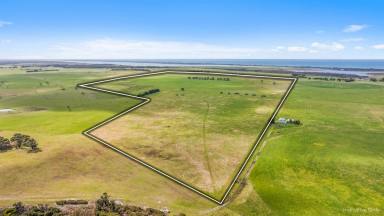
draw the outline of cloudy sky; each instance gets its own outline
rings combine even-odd
[[[178,59],[199,58],[280,58],[289,59],[293,58],[316,59],[384,59],[384,0],[320,0],[316,1],[294,0],[252,0],[195,0],[191,1],[179,0],[76,0],[0,0],[0,59],[120,59],[139,58],[154,59],[174,58]]]

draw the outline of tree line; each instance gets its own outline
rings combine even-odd
[[[23,134],[19,133],[15,133],[10,139],[0,136],[0,151],[6,151],[10,150],[14,148],[16,149],[27,148],[29,149],[29,152],[36,152],[40,151],[39,147],[38,146],[38,142],[33,138],[28,135]]]
[[[0,215],[7,216],[53,216],[76,215],[92,215],[101,216],[126,215],[155,216],[165,216],[170,215],[171,212],[165,208],[161,210],[157,209],[124,204],[120,201],[112,200],[110,196],[106,193],[103,193],[100,198],[96,200],[95,204],[89,204],[88,201],[82,200],[73,204],[70,200],[66,201],[72,208],[68,208],[64,206],[65,204],[54,206],[49,206],[45,204],[32,205],[28,205],[18,202],[9,207],[4,208],[0,208]],[[183,213],[174,214],[172,215],[179,216],[186,216]]]
[[[196,77],[188,77],[188,79],[195,80],[219,80],[226,81],[230,81],[230,78],[226,77],[211,77],[207,76],[201,77],[203,76],[198,76]]]
[[[24,205],[21,201],[16,203],[12,205],[14,206],[3,209],[0,208],[0,215],[9,216],[63,216],[66,214],[63,214],[61,210],[55,207],[50,207],[47,205],[39,204],[34,206],[30,206]]]
[[[145,96],[159,92],[160,92],[160,89],[151,89],[149,90],[138,94],[137,96],[141,97]]]
[[[241,93],[237,92],[227,92],[227,95],[232,95],[230,94],[237,95],[243,95]],[[254,93],[243,93],[244,96],[251,96],[249,95],[254,96],[258,96]],[[225,92],[221,91],[220,94],[225,94]],[[261,94],[261,97],[265,97],[267,96],[263,94],[262,96]]]
[[[349,82],[354,82],[355,80],[354,78],[350,77],[346,78],[342,78],[328,77],[312,77],[314,78],[308,77],[308,79],[318,80],[327,81],[335,81],[342,82],[340,81]]]
[[[370,80],[370,81],[375,82],[379,82],[377,81],[384,82],[384,77],[383,77],[380,79],[375,77],[371,77]]]

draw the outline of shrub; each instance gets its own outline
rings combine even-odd
[[[373,77],[369,79],[371,80],[369,81],[376,82],[377,82],[377,78]]]
[[[60,205],[84,205],[88,204],[88,201],[84,200],[60,200],[55,202],[57,203],[55,204]]]
[[[348,78],[348,79],[343,80],[346,82],[352,82],[356,80],[352,78]]]
[[[63,215],[63,214],[60,209],[53,207],[49,207],[48,205],[44,205],[40,204],[36,206],[33,206],[24,213],[23,215],[30,216],[59,216]]]
[[[96,201],[96,209],[97,211],[112,212],[116,210],[117,210],[116,205],[114,202],[109,199],[110,197],[107,193],[103,193],[101,197]]]
[[[24,213],[26,210],[26,209],[23,203],[19,202],[18,202],[14,204],[13,205],[14,211],[16,215],[20,215]]]
[[[292,119],[290,122],[291,124],[300,125],[301,124],[300,120]]]
[[[6,138],[0,136],[0,151],[5,151],[13,148],[12,147],[10,140]]]

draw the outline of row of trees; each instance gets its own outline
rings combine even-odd
[[[340,81],[349,82],[354,82],[355,80],[356,79],[351,77],[343,78],[327,77],[308,77],[308,79],[320,80],[327,81],[337,81],[342,82]],[[372,77],[368,79],[370,80],[368,81],[377,82],[384,82],[384,77],[380,78]]]
[[[64,216],[60,209],[53,207],[49,207],[48,205],[44,205],[40,204],[36,206],[27,206],[20,202],[16,202],[12,207],[4,209],[0,209],[0,215],[13,216]]]
[[[36,140],[28,135],[26,135],[19,133],[15,133],[10,139],[0,136],[0,151],[5,151],[10,150],[14,148],[18,149],[23,148],[29,148],[30,150],[30,152],[35,152],[39,151],[38,144]]]
[[[234,94],[235,95],[240,95],[242,94],[238,92],[230,93],[232,92],[227,92],[228,95]],[[258,96],[254,93],[250,94],[252,93],[244,93],[245,96],[251,95],[254,96]],[[221,91],[220,94],[224,94],[225,93]],[[267,97],[264,95],[262,95],[262,97]]]
[[[81,205],[77,206],[73,206],[70,208],[62,207],[54,207],[42,204],[34,205],[26,205],[20,202],[13,204],[13,206],[5,208],[0,208],[0,215],[9,216],[53,216],[76,215],[94,215],[98,216],[117,215],[129,215],[152,216],[163,216],[170,215],[170,211],[166,209],[161,210],[150,208],[145,208],[137,206],[131,205],[125,205],[121,202],[115,200],[111,200],[109,195],[107,193],[103,193],[101,197],[95,202],[95,205],[85,203]],[[182,213],[177,214],[172,215],[179,216],[186,216]]]
[[[374,82],[381,81],[379,82],[384,82],[384,77],[383,77],[380,79],[379,79],[375,77],[371,77],[370,80],[370,81]]]
[[[328,77],[312,77],[314,78],[308,77],[308,79],[320,80],[327,81],[335,81],[342,82],[340,81],[349,82],[354,82],[355,80],[354,78],[350,77],[346,78],[342,78]]]
[[[151,89],[142,93],[138,94],[139,97],[141,97],[152,94],[159,92],[160,92],[160,89]]]
[[[96,215],[98,216],[111,215],[114,213],[120,215],[139,215],[148,216],[164,216],[168,215],[169,211],[167,212],[162,211],[157,209],[149,208],[143,208],[138,206],[124,205],[123,204],[116,201],[110,199],[110,197],[107,193],[103,193],[101,197],[96,201]],[[186,214],[179,214],[181,216]]]
[[[195,80],[219,80],[226,81],[230,81],[230,78],[226,77],[211,77],[207,76],[201,77],[203,76],[198,76],[196,77],[188,77],[188,79]]]

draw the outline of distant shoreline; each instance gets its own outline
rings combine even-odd
[[[384,73],[384,60],[314,60],[282,59],[284,60],[276,59],[277,60],[270,59],[266,60],[260,59],[238,59],[234,60],[222,59],[210,60],[206,59],[202,60],[184,59],[175,60],[177,59],[161,60],[157,59],[149,60],[140,59],[136,60],[99,60],[93,59],[95,60],[0,60],[0,66],[9,65],[26,66],[24,67],[33,66],[76,67],[82,67],[103,68],[108,67],[113,68],[136,67],[142,68],[153,67],[163,68],[172,67],[227,67],[227,68],[231,67],[263,69],[282,70],[283,72],[302,73],[338,74],[361,76],[367,76],[370,74],[379,74]]]

